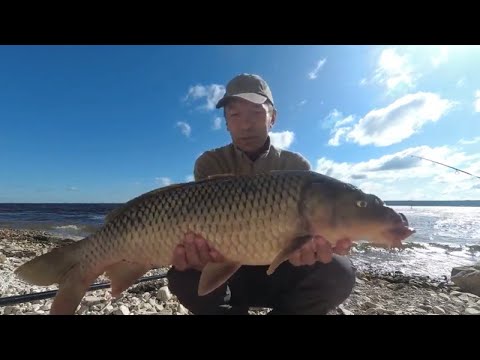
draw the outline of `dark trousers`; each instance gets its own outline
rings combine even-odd
[[[200,274],[197,270],[178,271],[172,267],[167,275],[170,291],[178,298],[179,302],[194,314],[247,314],[249,307],[261,307],[272,308],[271,314],[325,314],[346,300],[351,293],[355,283],[355,269],[350,260],[346,257],[334,255],[333,260],[327,264],[318,262],[311,266],[293,266],[287,261],[281,264],[271,276],[266,274],[267,266],[243,266],[224,284],[211,293],[204,296],[198,296],[197,291]]]

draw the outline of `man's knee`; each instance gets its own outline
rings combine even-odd
[[[318,277],[326,276],[330,280],[327,282],[328,286],[328,291],[330,294],[330,300],[333,306],[337,306],[344,302],[350,295],[354,287],[356,280],[356,270],[349,258],[347,257],[335,255],[331,263],[327,264],[327,271],[318,270]]]
[[[329,264],[317,263],[312,266],[304,268],[305,272],[293,287],[291,293],[286,296],[279,312],[282,313],[284,308],[287,313],[308,314],[325,314],[346,300],[350,295],[355,284],[356,270],[350,260],[346,257],[334,255],[333,259]],[[294,268],[293,271],[301,271]]]

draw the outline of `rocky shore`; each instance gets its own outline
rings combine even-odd
[[[408,277],[399,272],[393,273],[379,273],[363,268],[358,274],[356,286],[352,295],[329,315],[408,315],[412,314],[425,315],[480,315],[480,297],[471,293],[463,291],[449,279],[431,279],[427,277]],[[88,292],[82,301],[77,314],[131,315],[135,314],[156,315],[186,315],[190,312],[183,307],[169,291],[166,278],[135,284],[118,299],[112,299],[109,288]],[[23,262],[52,248],[74,240],[54,238],[46,232],[23,230],[0,229],[0,299],[7,297],[56,289],[56,286],[46,287],[31,286],[20,281],[13,275],[13,270]],[[48,314],[52,299],[49,298],[7,305],[0,305],[0,315],[27,314],[31,315]],[[167,268],[150,270],[145,276],[164,274]],[[266,314],[269,309],[252,309],[251,314]],[[105,282],[106,278],[100,277],[97,282]]]

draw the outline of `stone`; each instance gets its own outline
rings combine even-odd
[[[471,307],[467,307],[469,308],[466,308],[464,313],[468,315],[480,315],[480,309]]]
[[[432,306],[428,305],[419,305],[418,308],[421,309],[425,310],[426,311],[433,311],[433,310]]]
[[[165,302],[171,299],[172,297],[172,295],[168,287],[166,286],[164,286],[160,288],[157,293],[157,299],[159,299],[161,301]]]
[[[342,305],[339,305],[339,308],[342,314],[345,315],[353,315],[355,314],[351,311],[347,309]]]
[[[87,296],[84,298],[84,302],[88,305],[94,305],[102,302],[103,300],[102,298],[95,296]]]
[[[148,303],[154,307],[157,305],[156,299],[154,298],[150,298],[148,301]]]
[[[188,315],[189,311],[182,305],[180,303],[177,308],[177,314],[180,315]]]
[[[452,277],[463,271],[480,270],[480,262],[470,266],[461,266],[452,268],[451,273],[451,277]]]
[[[446,294],[442,293],[440,293],[437,295],[445,300],[450,301],[450,297]]]
[[[17,308],[14,306],[9,305],[4,308],[4,315],[11,315],[17,313]]]
[[[434,306],[433,308],[433,312],[436,314],[442,315],[446,314],[445,310],[439,306]]]
[[[464,291],[469,292],[478,296],[480,296],[480,270],[473,267],[472,267],[456,272],[452,270],[452,274],[451,280]]]
[[[111,304],[109,304],[103,308],[102,313],[105,314],[109,314],[113,312],[114,308]]]
[[[160,311],[159,311],[155,314],[160,315],[171,315],[173,314],[172,310],[162,310]]]
[[[129,309],[125,305],[121,305],[118,309],[113,312],[113,314],[118,315],[129,315],[130,313]]]

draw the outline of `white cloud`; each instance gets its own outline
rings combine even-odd
[[[475,179],[468,175],[426,160],[420,159],[411,155],[419,156],[453,166],[476,175],[480,174],[480,154],[468,154],[447,146],[433,148],[426,146],[420,146],[366,161],[354,163],[346,162],[336,162],[326,158],[317,159],[316,171],[353,184],[368,192],[372,192],[383,199],[392,200],[439,199],[471,199],[480,197],[480,189],[475,188]]]
[[[316,66],[315,69],[308,73],[308,78],[312,80],[317,78],[318,74],[318,72],[322,69],[326,62],[326,58],[323,58],[318,61]]]
[[[69,186],[65,189],[68,191],[78,191],[79,189],[77,187],[73,186]]]
[[[269,135],[270,135],[272,144],[277,147],[284,149],[288,149],[292,143],[294,139],[294,133],[291,131],[285,131],[281,132],[270,132]]]
[[[185,177],[185,181],[188,182],[194,181],[194,175],[188,175]]]
[[[457,82],[456,85],[457,88],[463,87],[465,84],[465,77],[460,78]]]
[[[433,93],[418,92],[418,93],[405,95],[384,108],[376,109],[369,112],[352,127],[343,127],[339,126],[349,123],[353,121],[353,117],[350,116],[342,120],[336,122],[332,132],[333,136],[329,142],[332,145],[338,145],[342,137],[349,141],[362,145],[372,144],[376,146],[388,146],[402,141],[408,138],[417,132],[428,122],[436,122],[449,110],[455,105],[455,102],[443,99],[438,95]]]
[[[352,128],[350,126],[346,127],[343,126],[355,121],[353,115],[351,115],[344,117],[342,113],[336,109],[333,109],[324,119],[322,125],[325,128],[331,128],[331,132],[332,136],[328,142],[328,145],[333,146],[339,146],[341,138],[347,135]]]
[[[448,61],[448,46],[440,46],[439,49],[439,54],[436,55],[432,57],[431,62],[432,60],[432,64],[435,68],[439,66],[440,64],[445,63]]]
[[[215,117],[213,121],[212,129],[214,130],[218,130],[221,129],[222,119],[221,117]]]
[[[465,145],[474,144],[478,142],[480,142],[480,136],[478,136],[470,140],[461,139],[459,142],[460,144]]]
[[[408,56],[398,54],[396,48],[390,48],[388,49],[384,49],[380,55],[373,79],[373,81],[381,85],[385,85],[389,91],[390,91],[403,84],[408,87],[414,87],[417,75],[414,74],[413,69]]]
[[[189,137],[191,133],[191,127],[188,123],[180,121],[176,123],[177,127],[179,127],[183,135],[184,135],[187,137]]]
[[[475,95],[474,107],[476,112],[480,112],[480,90],[476,90]]]
[[[298,106],[302,106],[306,104],[307,102],[307,100],[303,99],[305,100],[300,101],[298,105]]]
[[[332,131],[333,135],[334,136],[330,138],[328,142],[328,145],[333,146],[339,146],[341,138],[347,135],[350,130],[351,132],[351,127],[341,127],[343,128],[334,129],[334,131]]]
[[[216,104],[225,93],[225,86],[216,84],[206,85],[207,86],[198,84],[190,87],[186,96],[184,100],[186,101],[190,99],[196,100],[205,98],[206,102],[198,109],[214,110]]]
[[[172,184],[172,180],[170,178],[166,177],[156,177],[155,180],[156,184],[157,184],[163,187],[163,186],[167,186]]]

